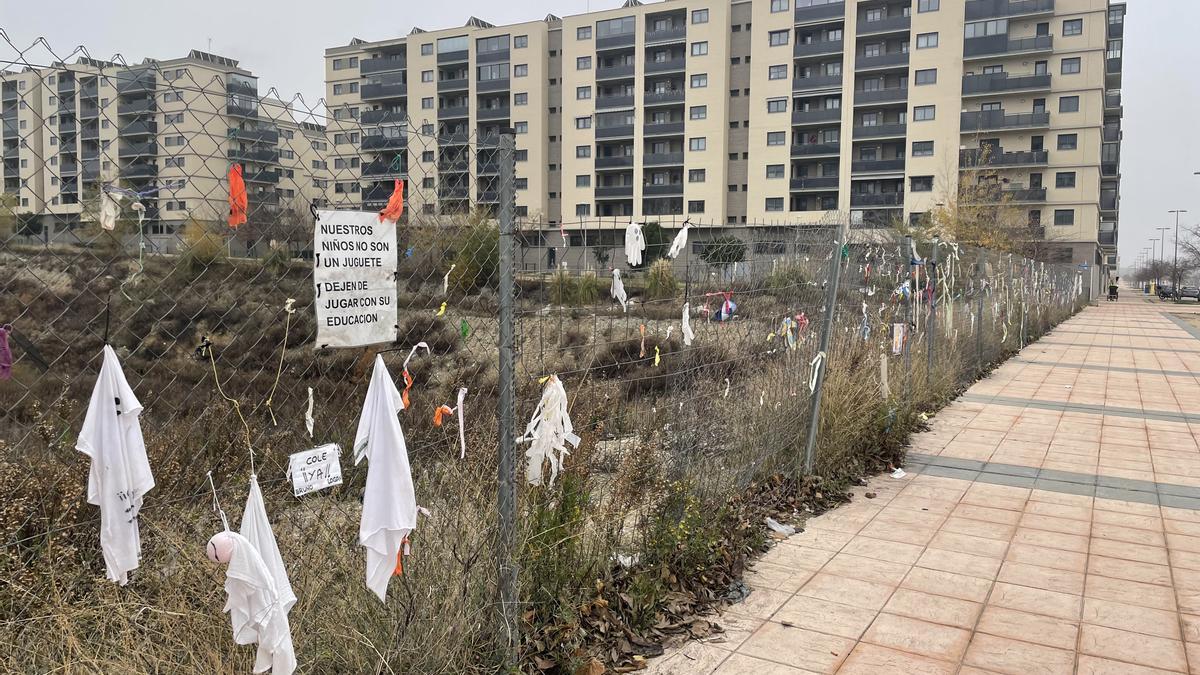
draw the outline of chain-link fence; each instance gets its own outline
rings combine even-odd
[[[395,110],[365,110],[359,118],[259,90],[227,60],[202,54],[195,63],[105,61],[9,45],[9,68],[0,75],[4,194],[0,212],[0,324],[11,324],[12,372],[0,385],[0,633],[5,671],[204,672],[249,669],[253,650],[233,644],[224,607],[224,570],[204,559],[204,542],[221,527],[213,495],[236,523],[254,465],[298,602],[289,618],[303,672],[491,672],[514,660],[531,669],[568,671],[594,657],[611,666],[636,667],[665,635],[698,632],[690,613],[730,596],[747,555],[762,546],[762,513],[798,508],[820,486],[895,462],[917,415],[934,409],[976,376],[1077,309],[1083,299],[1077,271],[945,243],[861,236],[836,212],[820,225],[725,226],[668,215],[638,225],[646,245],[640,264],[626,256],[629,222],[594,218],[549,231],[516,215],[513,137],[456,117],[417,125]],[[297,499],[285,477],[289,454],[325,443],[351,448],[373,361],[381,353],[394,378],[418,341],[430,347],[408,363],[410,404],[401,414],[419,504],[429,510],[410,539],[412,552],[383,605],[364,588],[357,533],[367,469],[342,452],[343,484]],[[397,325],[393,346],[324,350],[318,346],[313,269],[314,207],[376,211],[387,205],[400,179],[406,206],[398,224]],[[98,509],[87,502],[88,461],[74,448],[105,344],[112,346],[143,408],[141,424],[157,484],[141,509],[142,565],[125,588],[103,581]],[[541,486],[528,486],[524,427],[553,383],[562,382],[578,441],[554,479],[547,463]],[[247,222],[229,227],[230,168],[240,166],[247,190]],[[466,449],[461,460],[457,425],[432,422],[439,405],[454,404],[462,386]]]

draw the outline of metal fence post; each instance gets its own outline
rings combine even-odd
[[[515,281],[514,258],[515,232],[515,137],[512,130],[506,130],[499,138],[499,279],[498,283],[499,305],[499,328],[498,465],[498,487],[497,498],[498,522],[496,551],[498,571],[499,617],[504,663],[507,668],[516,668],[519,639],[519,606],[518,573],[514,560],[516,504],[515,465],[515,365],[514,344],[515,322]]]
[[[804,463],[804,475],[811,475],[815,459],[815,445],[819,428],[819,416],[823,382],[828,358],[827,354],[836,310],[841,262],[841,253],[848,230],[846,224],[841,224],[831,252],[830,277],[826,290],[826,301],[818,357],[814,365],[816,372],[811,375],[815,380],[810,403],[810,417]]]
[[[927,362],[926,366],[927,385],[932,388],[933,382],[933,367],[935,355],[935,346],[937,323],[937,270],[939,259],[939,253],[938,248],[939,240],[936,236],[932,241],[932,249],[926,270],[927,285],[930,290],[929,297],[929,315],[927,325]]]
[[[903,337],[903,350],[905,370],[905,399],[906,405],[910,404],[912,399],[912,381],[913,377],[911,363],[911,340],[913,336],[913,307],[916,300],[917,291],[913,278],[913,262],[911,252],[913,248],[912,236],[905,236],[903,242],[903,255],[908,258],[906,285],[909,291],[905,307],[905,333]]]
[[[983,312],[987,278],[986,270],[987,264],[986,253],[981,249],[978,254],[976,275],[979,282],[977,294],[977,302],[975,322],[976,326],[975,334],[977,362],[977,371],[981,374],[984,368],[982,334],[983,336]]]

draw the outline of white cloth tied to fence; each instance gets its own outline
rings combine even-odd
[[[627,293],[622,281],[619,269],[615,268],[612,271],[612,277],[611,296],[615,299],[619,301],[622,307],[623,311],[627,311]]]
[[[624,246],[627,263],[633,267],[641,266],[643,254],[646,247],[644,236],[641,225],[635,222],[630,222],[626,229]]]
[[[312,387],[308,387],[307,390],[308,397],[307,408],[305,415],[305,425],[311,439],[313,437],[315,420],[313,416],[314,408],[314,392]]]
[[[224,611],[229,613],[235,643],[240,645],[257,644],[258,648],[253,668],[254,674],[271,670],[274,675],[290,675],[297,666],[287,616],[290,605],[285,605],[272,571],[253,542],[242,534],[226,531],[214,536],[210,541],[210,551],[217,551],[218,560],[227,563],[225,589],[228,595]]]
[[[102,363],[75,448],[89,457],[88,503],[101,507],[100,539],[108,579],[121,585],[128,584],[128,572],[138,567],[141,552],[138,516],[145,494],[155,486],[139,421],[142,406],[127,382],[115,353],[108,344],[102,349]]]
[[[690,303],[685,302],[682,309],[681,326],[681,332],[683,340],[685,346],[691,346],[695,336],[690,324]]]
[[[520,442],[530,442],[530,447],[526,452],[527,460],[527,481],[532,485],[541,485],[543,481],[543,464],[548,461],[551,469],[549,485],[553,485],[562,466],[564,458],[569,453],[565,446],[569,443],[574,448],[578,447],[581,438],[573,432],[573,425],[568,412],[568,402],[564,386],[556,375],[550,375],[546,383],[541,400],[536,408]]]
[[[397,416],[403,406],[400,392],[391,378],[381,355],[377,355],[353,446],[355,465],[365,458],[370,460],[364,495],[358,542],[367,549],[366,585],[381,601],[385,600],[388,583],[394,571],[406,537],[416,527],[417,511],[415,494],[403,431]]]
[[[668,251],[667,256],[672,259],[676,258],[683,252],[686,247],[690,225],[685,222],[682,228],[675,237]]]
[[[113,231],[120,212],[120,207],[113,195],[107,191],[102,189],[100,193],[100,221],[103,229],[109,231]]]
[[[260,673],[269,669],[276,675],[288,675],[296,669],[296,661],[287,614],[297,601],[274,536],[256,476],[252,475],[250,479],[250,487],[239,533],[256,551],[269,575],[274,591],[274,607],[264,608],[271,621],[255,631],[259,645],[253,672]],[[231,613],[235,638],[248,627],[244,622],[240,629],[237,620],[240,616],[244,620],[246,615]],[[235,599],[231,592],[226,611],[230,611],[229,605]]]

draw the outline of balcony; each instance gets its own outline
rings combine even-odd
[[[438,93],[453,91],[464,91],[469,89],[468,77],[462,77],[442,79],[437,82],[437,89]]]
[[[477,194],[477,201],[480,203],[490,204],[499,202],[499,191],[496,189],[480,189]]]
[[[989,189],[983,189],[979,191],[978,198],[980,202],[987,203],[1005,202],[1010,203],[1033,203],[1046,201],[1047,188],[1027,188],[1023,186],[1014,184],[1004,188],[996,187]],[[967,195],[973,199],[976,195]]]
[[[158,152],[157,144],[152,142],[147,143],[141,143],[125,144],[121,145],[118,155],[122,158],[130,157],[151,156],[156,156]]]
[[[964,40],[963,54],[964,58],[978,58],[999,55],[1009,55],[1051,51],[1053,47],[1053,36],[1047,35],[1016,39],[1009,39],[1007,33],[989,36],[971,38]]]
[[[476,90],[481,93],[485,92],[506,91],[511,88],[511,80],[507,77],[499,78],[487,80],[480,80],[476,82]]]
[[[86,141],[97,141],[99,138],[99,134],[100,128],[98,124],[84,125],[81,130],[81,138]]]
[[[636,36],[633,32],[628,34],[615,35],[603,37],[597,37],[596,42],[596,50],[604,50],[617,49],[634,46],[636,42]]]
[[[134,163],[125,166],[120,169],[120,175],[125,178],[136,179],[152,178],[157,176],[157,166],[153,164],[138,163]]]
[[[465,185],[446,185],[438,187],[437,192],[438,198],[444,200],[464,200],[469,198],[469,188]]]
[[[407,84],[402,82],[395,83],[373,83],[363,84],[360,88],[360,96],[363,101],[405,97],[407,93]]]
[[[226,93],[254,97],[258,96],[256,83],[238,80],[231,80],[226,83]]]
[[[974,112],[962,112],[960,118],[960,133],[970,133],[987,130],[1027,129],[1049,127],[1049,112],[1025,113],[1008,115],[1002,110],[989,110]]]
[[[1114,211],[1118,210],[1118,196],[1114,193],[1102,193],[1100,197],[1100,209],[1103,211]]]
[[[469,118],[469,106],[465,104],[461,105],[447,106],[440,106],[437,111],[437,118],[440,120],[446,119]]]
[[[861,36],[868,35],[876,35],[897,32],[909,32],[911,25],[911,16],[890,16],[877,21],[859,21],[857,24],[857,35]]]
[[[139,76],[133,79],[126,79],[132,76],[127,73],[116,76],[117,81],[116,90],[119,95],[152,94],[156,91],[156,79],[152,76],[147,77]]]
[[[379,110],[370,110],[361,112],[360,121],[364,125],[387,124],[402,124],[407,122],[407,111],[399,110],[381,109]]]
[[[796,7],[794,13],[794,24],[802,24],[824,22],[836,19],[844,19],[845,13],[845,2],[833,3],[803,7]]]
[[[62,162],[59,168],[59,172],[60,176],[74,176],[78,174],[80,168],[78,163],[72,162]]]
[[[361,196],[364,201],[385,201],[389,200],[395,189],[394,184],[378,184],[366,188],[361,191]]]
[[[597,186],[595,189],[595,198],[631,198],[633,195],[633,185],[614,185],[612,186]]]
[[[631,156],[612,156],[608,157],[596,157],[595,162],[596,169],[621,169],[632,168],[634,164],[634,158]]]
[[[365,151],[394,150],[406,148],[407,144],[407,139],[406,135],[398,135],[398,136],[378,134],[362,135],[360,143],[360,148]]]
[[[629,124],[627,125],[618,125],[606,127],[599,127],[595,128],[595,138],[632,138],[634,135],[634,125]]]
[[[1118,56],[1110,56],[1106,58],[1106,86],[1109,88],[1117,88],[1121,86],[1122,72],[1122,58],[1119,54]]]
[[[469,161],[467,157],[454,157],[448,158],[444,157],[438,160],[438,171],[445,173],[466,173],[469,169]]]
[[[628,78],[633,78],[635,71],[633,63],[613,66],[601,66],[596,69],[596,81],[602,80]]]
[[[967,0],[965,7],[965,21],[974,21],[983,19],[1030,16],[1041,14],[1053,14],[1055,7],[1055,0]]]
[[[669,28],[660,30],[650,30],[645,33],[645,42],[647,45],[683,41],[686,37],[686,25],[680,25]]]
[[[228,159],[239,162],[277,163],[279,160],[279,151],[274,148],[260,148],[246,149],[230,148],[227,152]]]
[[[395,55],[382,57],[363,59],[359,61],[360,75],[367,75],[376,73],[393,71],[404,70],[407,64],[405,55]]]
[[[257,172],[245,173],[244,180],[249,183],[276,184],[280,181],[280,172],[273,170],[262,170]]]
[[[365,177],[372,176],[381,176],[406,175],[406,168],[403,161],[399,162],[393,161],[375,160],[370,162],[365,162],[360,165],[361,168],[360,175]]]
[[[1104,95],[1104,109],[1107,111],[1115,111],[1120,112],[1122,109],[1122,103],[1121,94],[1118,90],[1114,92],[1106,92]]]
[[[598,96],[596,99],[596,109],[607,108],[632,108],[634,105],[634,95],[627,95],[625,96]]]
[[[798,92],[812,90],[828,89],[835,88],[840,89],[842,85],[842,76],[840,73],[836,75],[819,75],[793,79],[793,91]]]
[[[682,182],[677,183],[661,184],[649,184],[643,185],[642,191],[643,197],[672,196],[679,196],[683,194],[684,190],[684,186]]]
[[[853,129],[853,139],[868,138],[903,137],[906,135],[906,123],[892,123],[887,124],[864,126],[855,126]]]
[[[860,160],[852,162],[852,173],[886,173],[903,172],[905,167],[905,158],[899,156],[899,158],[879,160]]]
[[[892,192],[888,193],[851,193],[851,207],[899,207],[903,205],[904,196],[904,192]]]
[[[449,131],[438,134],[438,143],[441,145],[463,145],[468,143],[471,139],[471,134],[464,130],[460,131]]]
[[[1044,166],[1048,164],[1048,151],[998,152],[985,153],[982,149],[965,149],[959,151],[959,163],[960,169],[1021,167]]]
[[[476,175],[495,175],[499,173],[499,159],[496,155],[486,156],[481,154],[477,157],[476,164]]]
[[[684,162],[684,152],[675,152],[659,153],[647,152],[643,157],[642,166],[682,165]]]
[[[74,134],[78,129],[76,122],[72,120],[59,120],[58,131],[61,135]]]
[[[822,56],[836,54],[840,54],[843,50],[844,41],[840,40],[829,40],[827,41],[817,41],[809,43],[802,43],[798,42],[794,45],[793,52],[794,58],[805,58]]]
[[[467,61],[469,57],[468,50],[464,49],[460,50],[438,53],[437,56],[437,62],[440,64],[444,63],[463,62]]]
[[[98,117],[99,110],[98,105],[86,103],[81,103],[80,108],[79,117],[82,119],[89,119]]]
[[[84,81],[80,88],[80,96],[83,98],[96,98],[98,95],[98,86],[96,78],[91,78],[85,81]]]
[[[158,127],[156,123],[151,121],[135,121],[137,122],[128,123],[121,125],[119,133],[123,137],[135,137],[151,135],[156,135],[158,132]]]
[[[1098,242],[1101,246],[1115,247],[1117,244],[1117,234],[1115,230],[1110,231],[1101,231],[1097,234],[1099,235]]]
[[[1008,73],[991,73],[975,75],[964,75],[962,85],[962,96],[988,95],[998,93],[1047,90],[1051,87],[1051,76],[1047,74],[1042,74],[1019,76],[1012,76]]]
[[[1110,124],[1105,124],[1102,130],[1102,141],[1107,142],[1119,142],[1122,140],[1122,136],[1120,126],[1118,123],[1108,123]]]
[[[656,105],[682,103],[686,97],[683,89],[675,89],[664,91],[647,91],[644,95],[644,105]]]
[[[118,115],[133,115],[150,114],[154,113],[156,108],[154,99],[147,98],[127,103],[120,103],[118,107]]]
[[[861,71],[892,68],[899,67],[907,67],[909,63],[909,52],[900,51],[880,54],[876,56],[856,56],[855,65],[855,71]]]
[[[1108,161],[1102,160],[1101,167],[1101,173],[1102,177],[1111,178],[1118,177],[1120,176],[1119,167],[1119,161]]]
[[[840,143],[812,143],[810,144],[793,144],[791,147],[791,157],[835,156],[840,154]]]
[[[856,90],[854,96],[854,105],[862,105],[886,103],[903,103],[907,101],[908,87],[893,87],[873,90]]]
[[[498,106],[500,107],[482,108],[477,109],[476,115],[478,120],[489,120],[508,119],[511,114],[511,108],[508,106]]]
[[[500,49],[496,49],[489,51],[476,51],[476,62],[481,64],[496,63],[505,63],[510,61],[511,51],[507,47]]]
[[[838,190],[839,178],[836,176],[823,176],[821,177],[798,177],[790,179],[790,191],[823,191]]]
[[[249,104],[235,103],[229,103],[226,108],[227,115],[250,118],[257,118],[258,114],[257,108]]]
[[[646,63],[644,67],[646,74],[652,74],[672,72],[681,72],[685,70],[686,66],[686,58],[673,58],[660,61],[651,61]]]
[[[675,121],[673,122],[657,122],[659,123],[647,122],[643,128],[643,135],[648,136],[681,135],[684,133],[684,121]]]
[[[842,110],[839,108],[822,108],[824,109],[801,110],[792,111],[792,124],[797,125],[816,124],[836,121],[840,121],[842,116]]]
[[[277,130],[271,129],[246,129],[232,128],[228,130],[228,138],[235,141],[242,141],[252,143],[265,143],[273,145],[279,142],[279,134]]]

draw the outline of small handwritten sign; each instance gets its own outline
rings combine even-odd
[[[342,478],[340,463],[340,447],[336,444],[328,444],[290,455],[287,475],[292,480],[295,496],[300,496],[335,485],[341,484]]]

